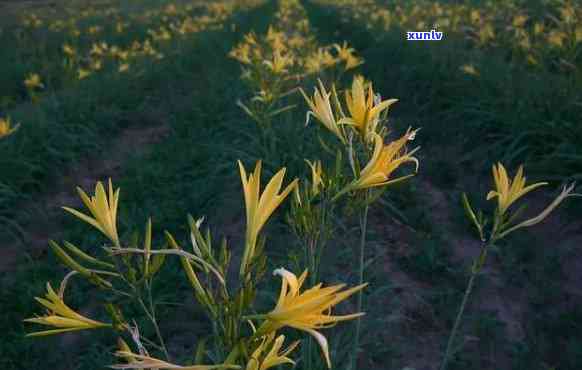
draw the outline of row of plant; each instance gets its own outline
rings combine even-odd
[[[7,29],[0,35],[2,42],[13,46],[4,51],[6,59],[11,61],[6,72],[0,93],[0,109],[5,109],[26,99],[36,102],[43,96],[48,96],[54,91],[75,86],[77,81],[111,72],[125,73],[133,67],[158,61],[168,52],[172,58],[175,53],[171,51],[188,42],[195,33],[221,26],[239,8],[236,3],[227,1],[211,3],[197,1],[181,2],[166,1],[156,9],[122,8],[121,4],[108,4],[106,8],[81,10],[78,6],[72,5],[60,11],[76,14],[65,19],[59,14],[39,17],[33,13],[25,15],[19,25]]]
[[[372,30],[421,32],[435,30],[443,32],[445,38],[459,37],[467,41],[467,46],[484,50],[496,49],[506,53],[509,60],[525,62],[533,67],[569,74],[580,74],[580,65],[579,52],[582,45],[582,27],[580,23],[582,11],[574,2],[559,0],[555,1],[537,2],[527,5],[517,1],[472,3],[455,3],[418,1],[403,3],[381,4],[373,0],[360,1],[347,0],[333,3],[321,2],[337,8],[346,20],[367,20],[366,27]],[[378,31],[377,36],[382,38],[382,33]]]

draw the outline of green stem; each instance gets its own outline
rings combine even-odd
[[[368,214],[369,206],[367,201],[369,192],[366,190],[365,196],[366,204],[360,219],[361,237],[360,241],[359,270],[358,286],[362,284],[364,279],[364,256],[366,240]],[[354,342],[354,353],[352,354],[351,369],[355,370],[358,356],[361,326],[361,317],[359,317],[356,322],[356,330]],[[363,304],[363,293],[361,290],[358,294],[357,308],[356,312],[361,312]]]
[[[321,254],[326,242],[325,237],[327,233],[325,229],[327,226],[327,213],[329,204],[327,195],[325,193],[321,205],[321,213],[319,219],[319,226],[314,235],[306,241],[307,248],[306,255],[306,259],[309,266],[310,280],[311,286],[315,286],[319,280],[320,263],[321,259]],[[303,348],[304,366],[305,370],[311,370],[313,367],[313,340],[311,336],[308,336],[306,345]]]
[[[469,297],[472,291],[475,279],[479,272],[484,262],[484,259],[486,255],[489,244],[486,244],[483,248],[481,254],[477,258],[471,270],[471,275],[465,291],[461,305],[449,337],[443,360],[439,369],[441,370],[445,370],[450,356],[453,354],[451,353],[453,344],[455,338]]]
[[[169,362],[170,358],[162,335],[157,322],[155,311],[155,307],[153,303],[153,299],[151,291],[151,285],[148,283],[146,283],[146,288],[148,296],[148,303],[150,307],[149,310],[141,297],[138,297],[138,301],[146,314],[150,320],[155,330],[158,340],[166,358]]]

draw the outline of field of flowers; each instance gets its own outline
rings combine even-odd
[[[0,0],[0,290],[0,370],[172,369],[433,370],[578,370],[582,368],[582,191],[576,182],[582,178],[582,4],[574,0],[434,1],[418,0],[66,0],[17,2]],[[435,31],[444,35],[439,41],[407,40],[407,33]]]

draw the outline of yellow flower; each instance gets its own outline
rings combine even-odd
[[[321,80],[318,80],[319,84],[319,89],[315,88],[314,94],[311,100],[300,87],[300,90],[311,110],[307,112],[306,125],[308,124],[310,116],[313,116],[319,120],[324,126],[338,137],[342,143],[346,143],[345,133],[336,120],[331,106],[330,99],[332,92],[327,92]]]
[[[98,71],[102,69],[103,64],[101,59],[95,59],[91,62],[90,67],[93,71]]]
[[[547,36],[547,40],[550,45],[557,48],[561,48],[563,45],[566,36],[563,32],[554,30],[550,32]]]
[[[158,370],[166,369],[189,370],[201,370],[224,369],[238,369],[241,367],[237,365],[220,364],[218,365],[200,365],[182,366],[173,364],[145,355],[136,354],[130,351],[117,351],[115,355],[131,361],[129,362],[131,363],[114,365],[108,366],[113,369],[160,369]]]
[[[285,199],[288,195],[297,185],[298,179],[294,180],[279,194],[286,170],[286,167],[279,170],[268,183],[262,195],[260,193],[261,161],[257,161],[255,169],[248,177],[240,160],[238,162],[244,194],[247,224],[246,229],[246,244],[241,265],[241,274],[244,274],[247,266],[253,258],[258,235],[260,231],[275,210]]]
[[[16,124],[15,126],[12,126],[11,122],[10,117],[5,117],[7,118],[0,118],[0,138],[6,137],[10,135],[16,131],[19,128],[20,124]]]
[[[362,64],[363,64],[363,60],[357,57],[353,54],[355,50],[349,47],[346,41],[341,46],[338,44],[334,44],[334,47],[336,50],[340,59],[346,62],[345,70],[352,69]]]
[[[123,73],[128,71],[130,67],[131,66],[127,63],[123,63],[121,64],[120,64],[118,69],[119,73]]]
[[[518,28],[522,28],[527,21],[528,19],[528,17],[524,15],[515,15],[512,22],[513,27]]]
[[[500,215],[503,215],[511,205],[514,202],[529,192],[539,187],[548,184],[545,182],[536,183],[525,187],[526,178],[523,175],[523,166],[520,166],[513,180],[509,180],[507,172],[504,166],[500,162],[496,165],[493,165],[492,171],[496,190],[491,190],[487,195],[487,201],[497,196],[498,200],[498,210]]]
[[[86,78],[91,75],[91,71],[81,68],[79,68],[78,71],[78,76],[77,76],[79,80],[82,80]]]
[[[576,18],[576,13],[575,8],[574,8],[568,4],[563,6],[565,7],[560,9],[560,12],[562,20],[567,24],[572,23]]]
[[[267,319],[254,335],[261,335],[272,333],[281,328],[287,326],[307,332],[315,338],[320,346],[328,366],[331,367],[327,338],[316,330],[334,326],[337,322],[350,320],[361,316],[365,313],[360,313],[338,316],[331,315],[331,308],[358,291],[365,287],[367,283],[356,286],[341,292],[346,284],[340,284],[323,288],[321,283],[301,293],[300,290],[307,276],[307,270],[298,278],[293,273],[282,268],[274,270],[274,275],[282,276],[282,285],[279,298],[275,308],[263,317]]]
[[[319,72],[322,68],[331,66],[337,63],[336,59],[329,51],[324,48],[320,48],[308,56],[303,62],[305,69],[308,74],[313,74]]]
[[[368,83],[368,88],[366,93],[366,82],[362,76],[355,76],[352,85],[351,91],[346,91],[345,98],[348,109],[351,117],[340,120],[340,123],[352,124],[361,135],[363,139],[367,139],[371,132],[375,132],[379,119],[379,115],[393,104],[399,100],[392,99],[381,101],[374,93],[371,83]]]
[[[35,73],[30,73],[26,78],[24,81],[24,85],[29,89],[39,88],[43,88],[44,86],[42,83],[39,75]]]
[[[229,56],[235,59],[244,64],[251,64],[250,53],[250,45],[241,43],[236,47],[229,53]]]
[[[90,51],[90,55],[94,55],[101,56],[103,55],[104,51],[99,44],[94,43]]]
[[[278,50],[273,51],[273,61],[267,60],[263,62],[273,73],[278,74],[287,73],[287,67],[292,66],[294,62],[293,56],[289,54],[284,55]]]
[[[539,63],[535,57],[531,54],[528,54],[526,58],[526,60],[529,64],[534,65],[538,65]]]
[[[467,64],[462,66],[461,65],[460,69],[463,73],[475,76],[479,76],[479,73],[475,66],[471,64]]]
[[[309,166],[311,170],[312,178],[312,195],[315,196],[319,194],[320,190],[323,186],[323,180],[322,176],[323,172],[322,168],[322,164],[320,160],[312,162],[308,160],[305,160]]]
[[[385,145],[381,136],[375,133],[372,134],[374,142],[374,150],[371,159],[361,172],[360,177],[347,187],[342,193],[348,190],[364,189],[372,187],[383,186],[404,180],[414,175],[411,174],[394,179],[389,178],[395,170],[404,163],[410,162],[415,163],[415,173],[418,171],[419,163],[418,159],[412,156],[419,148],[418,147],[407,153],[406,146],[407,142],[413,140],[418,130],[411,131],[409,128],[406,133],[399,139]]]
[[[38,302],[49,310],[47,316],[26,319],[23,321],[56,327],[55,329],[27,334],[27,336],[42,336],[56,334],[65,332],[89,329],[94,329],[106,327],[111,327],[111,324],[104,323],[92,320],[81,315],[68,307],[60,296],[56,294],[49,283],[47,283],[47,290],[46,299],[37,297],[35,298]]]
[[[485,44],[489,41],[494,39],[495,37],[495,32],[494,28],[490,23],[486,23],[483,27],[480,28],[478,33],[479,41],[481,44]]]
[[[87,195],[81,188],[77,187],[77,190],[83,202],[92,214],[92,218],[76,210],[68,207],[61,207],[65,210],[69,212],[98,229],[112,241],[113,241],[116,247],[120,245],[117,231],[116,222],[117,210],[120,188],[114,192],[111,179],[108,180],[108,196],[102,183],[98,182],[95,189],[95,195],[90,198]]]
[[[364,63],[363,59],[361,58],[359,58],[353,55],[349,55],[345,60],[344,58],[345,64],[346,62],[345,69],[346,71],[354,68]]]
[[[75,55],[75,51],[73,47],[72,47],[68,44],[64,44],[62,47],[64,53],[69,56],[71,57]]]
[[[92,26],[88,28],[88,33],[92,35],[94,35],[102,31],[102,27],[98,26]]]
[[[474,24],[479,23],[481,19],[480,14],[478,10],[472,10],[470,14],[470,18],[472,23]]]
[[[294,342],[282,352],[279,353],[285,339],[285,335],[280,335],[273,341],[275,334],[274,332],[263,337],[261,343],[252,354],[246,366],[246,370],[265,370],[285,363],[295,365],[294,361],[286,356],[295,349],[299,343],[299,341]],[[263,355],[264,352],[268,352],[267,353]]]

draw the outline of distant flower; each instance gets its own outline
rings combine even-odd
[[[20,124],[12,125],[10,118],[11,117],[8,117],[4,118],[0,118],[0,138],[3,138],[8,136],[15,132],[18,128],[19,128]]]
[[[24,81],[24,85],[25,85],[27,89],[31,90],[37,88],[43,88],[44,86],[41,81],[40,76],[36,73],[29,73]]]
[[[480,74],[479,72],[474,65],[470,64],[465,64],[460,67],[460,69],[463,73],[474,76],[479,76]]]
[[[364,63],[363,59],[359,58],[354,55],[355,50],[348,46],[347,42],[344,42],[341,46],[338,44],[334,44],[334,48],[336,49],[339,58],[343,60],[346,64],[345,69],[347,70],[352,69]]]
[[[64,44],[62,47],[63,52],[70,57],[74,56],[76,53],[73,47],[68,44]]]
[[[290,364],[295,365],[294,361],[287,357],[298,345],[300,341],[294,341],[291,345],[281,352],[280,351],[285,339],[285,335],[279,335],[275,340],[275,334],[274,332],[262,337],[261,343],[252,354],[246,366],[246,370],[266,370],[273,367],[284,364]]]
[[[323,186],[323,180],[322,176],[323,176],[322,164],[320,160],[312,162],[308,160],[305,160],[309,166],[311,170],[312,180],[311,178],[312,191],[312,195],[315,196],[319,194],[320,190]]]
[[[79,68],[77,72],[77,76],[79,80],[82,80],[86,78],[91,75],[91,71],[81,68]]]

